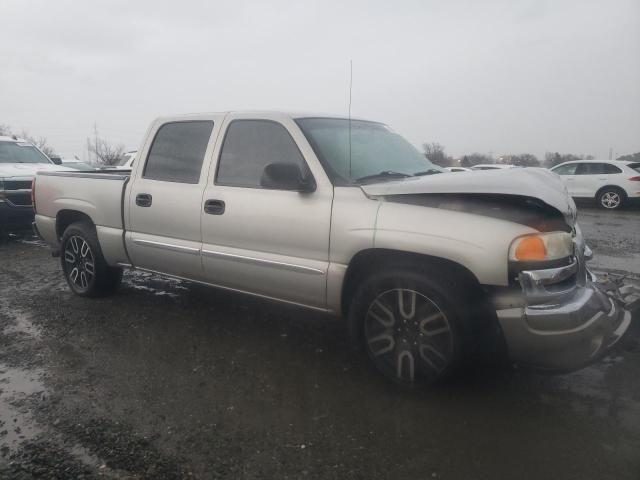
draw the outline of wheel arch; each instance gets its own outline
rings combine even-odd
[[[64,209],[59,211],[56,215],[56,231],[57,239],[60,240],[68,226],[74,223],[79,222],[85,222],[89,224],[95,228],[95,224],[89,215],[83,212],[76,210],[68,209]]]
[[[602,187],[598,189],[598,190],[595,195],[596,201],[602,193],[607,190],[615,190],[620,192],[623,196],[623,200],[626,200],[628,197],[626,190],[622,187],[617,185],[611,184]]]
[[[384,268],[397,267],[413,269],[447,269],[473,289],[480,289],[480,283],[475,275],[466,267],[454,261],[440,257],[417,253],[398,250],[379,248],[369,248],[358,252],[352,258],[348,265],[344,278],[341,291],[341,301],[340,308],[343,315],[347,314],[351,301],[357,290],[359,284],[368,276]]]

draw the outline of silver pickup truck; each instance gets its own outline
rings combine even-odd
[[[160,118],[151,124],[132,171],[93,173],[39,172],[35,184],[36,229],[61,259],[62,270],[73,292],[90,298],[115,292],[125,268],[135,268],[342,315],[379,373],[402,385],[433,382],[448,374],[484,340],[496,336],[515,362],[552,370],[576,369],[601,356],[624,334],[630,323],[630,313],[595,286],[585,264],[591,255],[576,221],[576,208],[559,178],[546,170],[521,168],[463,173],[444,173],[386,125],[369,121],[311,115],[230,112]]]
[[[0,236],[6,231],[30,227],[34,219],[34,214],[32,206],[31,185],[37,171],[52,170],[69,170],[50,159],[36,146],[26,140],[13,136],[0,136]]]

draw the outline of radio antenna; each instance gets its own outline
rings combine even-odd
[[[348,114],[348,135],[349,157],[349,180],[352,180],[352,156],[351,133],[351,116],[352,94],[353,67],[353,62],[351,58],[350,63],[350,68],[349,91]]]

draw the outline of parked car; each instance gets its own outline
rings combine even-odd
[[[0,136],[0,231],[24,227],[29,228],[34,218],[31,195],[31,184],[36,172],[40,170],[59,170],[64,168],[57,165],[48,158],[44,153],[31,143],[18,137]]]
[[[630,313],[595,286],[585,264],[591,255],[576,221],[576,206],[557,176],[544,169],[476,172],[473,183],[466,176],[444,175],[408,142],[381,123],[335,117],[233,112],[160,118],[153,123],[132,172],[110,171],[97,173],[39,172],[35,184],[36,229],[61,260],[62,271],[73,293],[91,298],[113,293],[120,282],[123,268],[136,268],[340,315],[347,319],[351,333],[380,373],[401,385],[441,380],[484,341],[505,342],[513,361],[548,369],[572,370],[598,358],[620,339],[630,325]]]
[[[97,170],[100,168],[95,165],[89,164],[91,163],[84,162],[74,157],[60,157],[61,165],[75,170],[88,171]]]
[[[622,208],[628,200],[640,198],[640,162],[633,162],[610,160],[586,160],[582,161],[572,161],[561,163],[550,170],[559,175],[566,185],[570,195],[577,198],[592,198],[596,200],[599,206],[606,209],[613,210]]]
[[[449,172],[468,172],[473,171],[469,168],[461,167],[444,167],[445,170]]]
[[[508,169],[517,167],[515,165],[505,164],[479,164],[471,167],[471,170],[475,171],[480,170],[491,170]]]

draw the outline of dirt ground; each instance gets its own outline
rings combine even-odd
[[[384,384],[349,347],[341,320],[298,309],[141,273],[126,273],[122,289],[111,298],[92,300],[72,295],[61,275],[59,263],[42,243],[23,234],[0,241],[0,478],[79,478],[372,479],[640,479],[640,328],[637,314],[624,345],[601,362],[573,374],[550,376],[509,368],[477,367],[462,376],[431,391],[406,393]],[[594,270],[629,275],[632,282],[640,279],[640,209],[615,214],[581,207],[579,220],[595,255]]]

